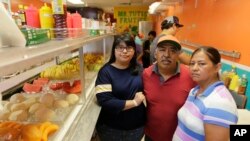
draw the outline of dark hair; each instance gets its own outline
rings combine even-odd
[[[195,54],[202,51],[203,52],[207,55],[214,65],[215,65],[221,62],[221,56],[219,52],[216,48],[208,46],[202,46],[200,47],[194,51],[191,57],[191,60]]]
[[[137,62],[137,60],[136,45],[134,40],[130,34],[124,34],[122,35],[118,35],[114,37],[114,40],[111,52],[111,56],[108,62],[108,64],[110,64],[114,62],[115,62],[116,59],[115,54],[115,50],[116,46],[120,44],[122,42],[123,42],[128,46],[132,46],[135,52],[130,62],[130,63],[129,67],[131,71],[131,74],[135,75],[139,74],[140,69],[140,65]]]
[[[168,20],[164,20],[161,24],[161,29],[163,30],[164,29],[168,29],[170,28],[175,24],[173,23],[168,22]]]
[[[153,35],[152,36],[156,37],[156,32],[155,31],[151,31],[147,34],[149,35]]]

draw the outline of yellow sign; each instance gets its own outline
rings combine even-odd
[[[114,17],[115,17],[117,21],[116,26],[118,32],[136,32],[138,31],[139,21],[147,21],[148,19],[148,6],[125,6],[123,7],[114,7]]]

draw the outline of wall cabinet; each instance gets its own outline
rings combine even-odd
[[[84,59],[86,53],[98,53],[103,55],[104,62],[106,62],[110,54],[114,36],[113,34],[107,34],[105,35],[90,37],[81,37],[73,39],[57,40],[53,40],[46,43],[26,48],[22,47],[18,47],[0,48],[0,92],[4,98],[9,91],[19,85],[20,85],[28,79],[39,74],[42,71],[47,68],[65,60],[72,57],[79,56],[80,66],[80,76],[82,87],[81,99],[79,103],[72,108],[66,118],[60,124],[60,130],[55,133],[49,140],[58,141],[70,141],[75,140],[88,141],[90,140],[101,108],[97,105],[94,93],[94,85],[97,71],[88,71],[85,64]]]

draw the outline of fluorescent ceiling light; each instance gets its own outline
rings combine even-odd
[[[73,4],[84,4],[84,2],[80,0],[66,0],[69,2]]]

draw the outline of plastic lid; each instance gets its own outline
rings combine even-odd
[[[51,8],[46,5],[48,4],[44,3],[44,6],[41,7],[42,10],[51,10]]]
[[[37,10],[37,8],[31,4],[29,7],[25,6],[27,8],[25,9],[32,10]]]

